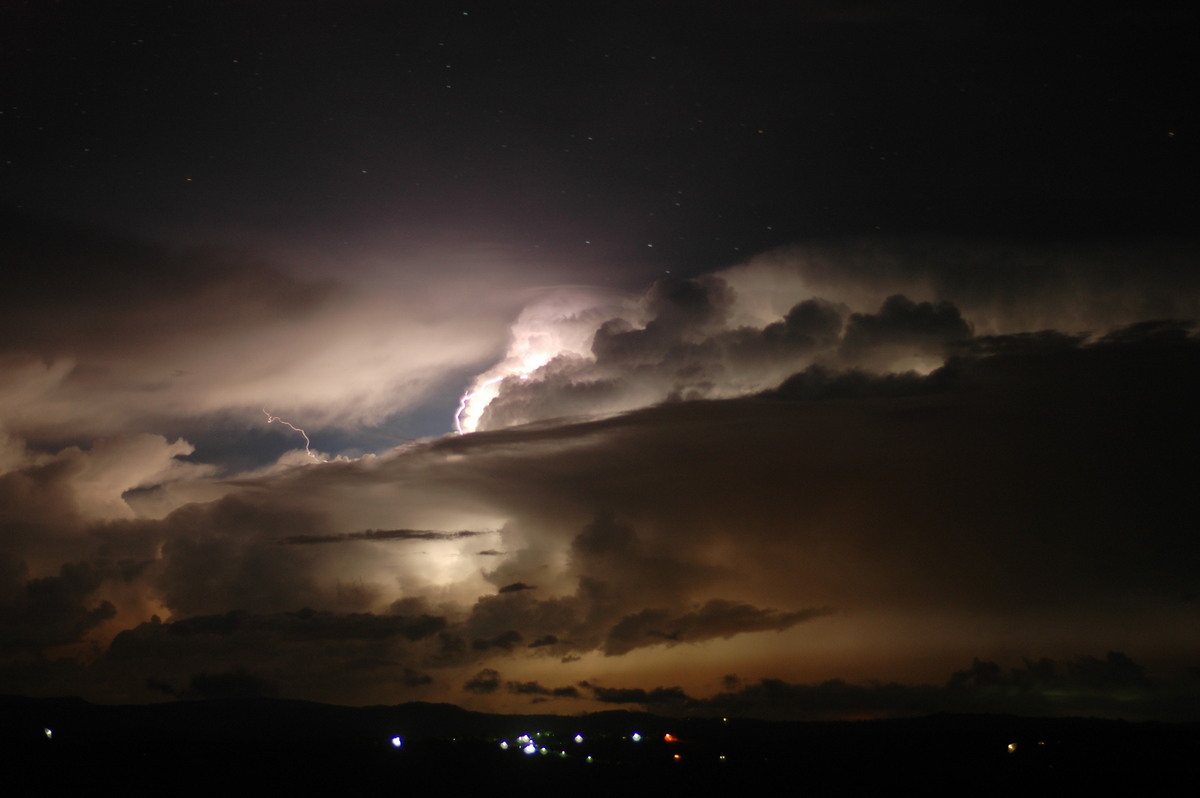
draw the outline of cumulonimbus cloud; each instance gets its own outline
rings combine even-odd
[[[587,418],[671,401],[728,398],[760,392],[813,365],[838,372],[852,368],[878,374],[931,371],[945,362],[952,348],[980,333],[1007,335],[1053,328],[1065,334],[1099,335],[1146,318],[1196,318],[1200,313],[1195,291],[1179,290],[1180,284],[1200,288],[1176,251],[1139,271],[1125,268],[1120,259],[1145,257],[1138,250],[1064,254],[1051,248],[992,248],[986,261],[977,249],[967,250],[944,243],[895,242],[891,247],[793,248],[757,258],[749,263],[695,279],[663,278],[644,293],[619,301],[609,292],[590,296],[583,288],[537,300],[527,307],[514,327],[508,356],[476,378],[456,418],[460,431],[486,430],[560,418]]]
[[[1047,312],[1071,283],[1024,266],[1009,301],[967,291],[958,299],[951,268],[903,269],[883,260],[833,267],[778,258],[699,278],[661,282],[641,295],[603,294],[523,315],[530,347],[543,331],[562,332],[527,371],[500,377],[490,401],[478,407],[479,432],[417,441],[369,457],[295,461],[221,480],[187,440],[133,427],[148,398],[120,407],[136,373],[158,355],[135,351],[120,378],[29,354],[56,341],[80,363],[100,364],[118,351],[43,322],[6,355],[4,470],[0,475],[0,627],[5,641],[0,686],[21,691],[72,689],[128,701],[249,689],[351,702],[463,696],[482,702],[556,698],[558,686],[575,685],[582,702],[620,696],[579,688],[579,681],[683,655],[695,671],[742,672],[746,654],[790,685],[808,684],[796,669],[827,661],[927,662],[933,649],[995,658],[990,646],[1055,658],[1096,644],[1181,666],[1194,654],[1196,541],[1190,527],[1192,424],[1200,371],[1193,296],[1156,293],[1165,272],[1147,271],[1147,296],[1109,314],[1103,305],[1125,278],[1095,276],[1089,307],[1068,308],[1061,325],[1027,329],[1021,321]],[[324,324],[326,309],[345,301],[329,286],[287,289],[260,275],[262,296],[230,331]],[[237,372],[202,396],[162,404],[147,424],[248,404],[260,424],[262,392]],[[72,379],[113,390],[57,419],[73,436],[55,445],[49,416]],[[355,375],[337,397],[313,390],[305,401],[348,424],[375,411],[345,411],[366,375]],[[194,329],[166,333],[161,346],[181,356],[220,324],[207,318]],[[703,677],[678,685],[680,701],[700,694]],[[745,680],[771,695],[778,685],[757,672]],[[229,277],[196,279],[216,293]],[[145,331],[145,319],[130,310],[129,329]]]

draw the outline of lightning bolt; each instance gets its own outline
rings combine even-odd
[[[456,432],[460,435],[464,434],[464,431],[461,418],[469,403],[480,393],[487,387],[503,380],[507,375],[502,375],[486,381],[474,390],[469,390],[465,392],[461,398],[454,416],[454,421]]]
[[[324,462],[311,449],[311,442],[308,435],[304,430],[277,416],[273,415],[264,408],[262,410],[266,416],[268,424],[278,422],[283,425],[300,434],[303,438],[305,442],[305,453],[316,462]]]

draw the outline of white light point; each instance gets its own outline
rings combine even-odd
[[[262,410],[266,417],[268,424],[278,422],[296,432],[300,433],[305,442],[305,451],[308,456],[316,462],[325,462],[314,453],[311,448],[311,442],[307,434],[304,430],[277,416],[273,415],[264,408]]]

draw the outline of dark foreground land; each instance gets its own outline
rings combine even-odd
[[[95,706],[76,699],[33,699],[0,697],[0,756],[12,782],[26,775],[39,793],[54,794],[109,785],[129,794],[176,794],[354,790],[368,794],[478,789],[501,795],[619,795],[736,790],[748,794],[775,793],[782,789],[813,794],[856,794],[902,786],[917,787],[924,794],[993,794],[1127,790],[1138,795],[1193,795],[1200,768],[1200,726],[1099,720],[940,715],[916,719],[848,722],[777,723],[732,719],[669,719],[641,713],[607,712],[578,717],[483,715],[447,705],[411,704],[389,707],[348,708],[279,700],[198,701],[134,707]],[[521,736],[529,735],[535,753],[525,754]]]

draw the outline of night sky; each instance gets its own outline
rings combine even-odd
[[[789,718],[861,718],[951,710],[1200,719],[1200,538],[1196,537],[1196,408],[1200,406],[1200,292],[1193,11],[1167,4],[1058,18],[1011,11],[1004,4],[783,2],[606,4],[391,2],[6,2],[0,3],[0,264],[0,692],[134,703],[248,694],[352,704],[446,701],[481,710],[577,712],[616,707]]]

